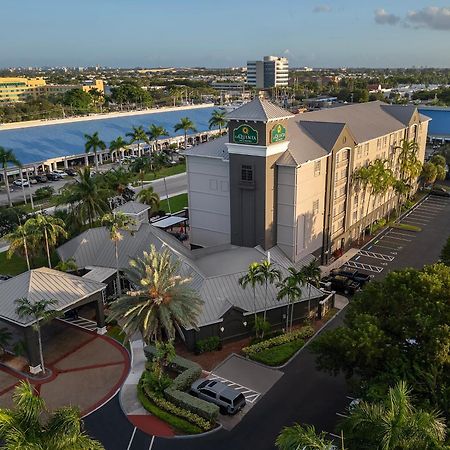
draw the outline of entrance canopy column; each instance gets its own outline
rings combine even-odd
[[[105,294],[104,290],[98,295],[98,299],[95,303],[95,310],[97,325],[97,333],[101,335],[106,334],[107,331],[104,310],[104,305],[103,298]]]
[[[24,340],[25,340],[28,357],[30,372],[32,374],[36,374],[42,372],[39,349],[38,337],[37,333],[32,326],[27,326],[29,327],[24,328]]]

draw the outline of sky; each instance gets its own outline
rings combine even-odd
[[[199,66],[214,67],[244,66],[249,59],[257,59],[270,54],[289,57],[291,67],[408,67],[415,66],[450,67],[450,1],[412,0],[113,0],[21,0],[20,3],[9,1],[2,2],[0,34],[0,67],[57,66],[165,67]]]

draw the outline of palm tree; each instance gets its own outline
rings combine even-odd
[[[256,312],[256,285],[262,283],[262,275],[259,269],[259,263],[255,262],[249,265],[247,272],[245,275],[239,278],[239,285],[245,290],[248,285],[250,285],[252,289],[253,293],[253,303],[255,326],[256,326],[257,317]]]
[[[180,118],[180,122],[176,123],[174,127],[174,131],[177,132],[183,130],[184,132],[184,148],[186,151],[187,145],[187,135],[188,131],[192,131],[195,132],[197,131],[194,124],[188,117]]]
[[[104,185],[96,178],[91,176],[90,168],[86,167],[78,172],[78,178],[75,183],[65,185],[62,192],[57,199],[57,204],[70,205],[71,215],[74,221],[82,225],[89,221],[89,227],[92,227],[95,219],[109,211],[108,197],[113,194],[113,190]]]
[[[354,171],[352,175],[352,185],[355,192],[358,193],[362,190],[363,191],[364,201],[366,200],[366,194],[370,185],[371,176],[369,167],[363,166]],[[370,195],[368,199],[369,204],[370,202]],[[362,233],[365,227],[362,227]],[[362,202],[362,203],[364,207],[364,202]],[[361,237],[361,233],[359,236]]]
[[[149,143],[149,141],[146,133],[143,127],[139,126],[140,127],[132,127],[132,132],[130,132],[126,133],[126,137],[130,137],[130,143],[133,143],[137,142],[138,148],[138,156],[141,157],[141,151],[140,146],[141,142]]]
[[[182,328],[197,328],[198,317],[201,312],[203,303],[197,292],[189,287],[190,278],[179,275],[180,264],[178,260],[174,261],[168,249],[158,252],[152,244],[149,252],[144,252],[143,257],[130,261],[131,269],[127,271],[127,277],[130,281],[134,289],[128,292],[117,300],[111,306],[110,320],[120,319],[128,340],[136,331],[140,331],[146,343],[157,342],[174,338],[177,330],[183,339]]]
[[[32,236],[29,226],[22,225],[18,225],[14,231],[5,236],[10,245],[7,254],[7,258],[10,259],[14,253],[23,251],[25,256],[26,261],[28,270],[30,269],[29,245],[28,241]]]
[[[362,401],[353,408],[348,418],[344,420],[342,426],[347,439],[356,448],[378,448],[382,450],[395,450],[399,449],[412,450],[419,449],[423,450],[440,448],[439,444],[445,442],[446,430],[445,421],[436,410],[426,411],[416,408],[413,404],[410,390],[404,381],[400,381],[394,387],[389,389],[388,397],[385,402],[373,403]]]
[[[288,298],[286,317],[286,332],[290,331],[289,330],[289,326],[290,306],[292,310],[291,313],[291,317],[293,317],[293,313],[294,303],[295,299],[301,297],[301,289],[298,284],[298,273],[295,268],[288,268],[289,275],[279,282],[276,285],[279,290],[277,296],[277,300],[279,301],[286,297]],[[292,327],[292,318],[291,320],[291,329]]]
[[[9,188],[9,184],[7,172],[7,167],[11,164],[20,168],[22,167],[21,163],[15,156],[13,151],[0,146],[0,164],[3,171],[3,180],[5,184],[6,191],[8,199],[9,206],[12,207],[12,202]]]
[[[132,226],[136,223],[134,219],[131,218],[122,212],[118,212],[114,214],[107,214],[102,217],[102,225],[106,227],[110,235],[110,239],[114,242],[115,248],[115,253],[117,277],[117,288],[119,297],[122,293],[121,288],[120,277],[119,256],[118,247],[118,243],[124,238],[120,231],[130,231]]]
[[[397,196],[396,208],[397,212],[397,217],[401,216],[400,215],[400,205],[401,207],[403,197],[410,191],[410,186],[404,181],[400,179],[394,181],[392,186],[393,186],[394,191]]]
[[[303,426],[299,424],[296,424],[291,427],[285,427],[278,436],[276,440],[276,447],[280,450],[332,450],[336,448],[331,441],[326,438],[326,432],[317,433],[314,426],[310,425]]]
[[[97,151],[100,150],[105,150],[106,148],[106,144],[99,138],[99,134],[100,133],[96,132],[91,135],[85,134],[84,137],[86,139],[85,146],[85,152],[88,153],[92,151],[94,153],[95,165],[97,171],[98,173],[98,164]]]
[[[220,135],[222,135],[222,128],[226,126],[227,125],[226,112],[227,111],[218,110],[214,110],[212,113],[211,117],[209,120],[209,129],[211,129],[214,127],[218,127]]]
[[[5,450],[14,450],[18,449],[31,450],[41,450],[45,449],[60,450],[104,450],[103,446],[97,441],[90,438],[84,430],[79,410],[73,406],[60,408],[50,414],[42,397],[38,396],[28,381],[21,381],[16,387],[13,395],[14,409],[0,409],[0,438],[3,442]]]
[[[118,155],[121,150],[125,150],[127,148],[128,144],[120,135],[118,138],[110,142],[109,149],[111,153],[111,156],[116,153],[116,159],[118,159]]]
[[[303,275],[308,284],[308,319],[310,316],[311,310],[310,306],[311,296],[311,289],[312,285],[316,285],[320,281],[321,273],[320,269],[315,260],[310,262],[310,263],[302,267],[300,271]]]
[[[167,130],[162,126],[158,126],[154,124],[151,124],[149,128],[148,136],[151,141],[155,141],[155,148],[156,152],[158,149],[158,141],[160,137],[169,136],[169,134]]]
[[[12,334],[7,328],[3,327],[1,328],[0,329],[0,353],[1,355],[5,353],[5,347],[8,345],[12,338]]]
[[[39,214],[34,217],[27,220],[25,227],[29,229],[33,240],[35,244],[43,241],[45,242],[46,252],[48,260],[48,264],[49,268],[52,268],[51,261],[51,255],[50,248],[55,246],[59,238],[62,237],[66,238],[69,235],[65,229],[65,224],[63,220],[53,216],[48,216],[41,214]]]
[[[271,284],[281,280],[281,274],[280,270],[276,269],[272,263],[268,260],[264,260],[264,261],[258,264],[258,269],[260,276],[257,280],[260,284],[264,284],[265,288],[264,309],[264,313],[263,320],[266,321],[267,304],[268,286],[269,282]]]
[[[158,194],[154,192],[153,186],[149,186],[149,187],[140,191],[137,196],[137,199],[143,203],[149,206],[151,206],[151,210],[149,211],[154,211],[158,209],[160,204],[160,199]]]
[[[70,258],[65,261],[59,261],[57,265],[56,264],[55,269],[64,272],[73,272],[78,270],[78,267],[76,262],[74,258]]]
[[[27,298],[20,298],[15,301],[16,307],[16,313],[20,319],[34,319],[33,329],[37,332],[40,357],[41,369],[45,375],[45,370],[41,334],[41,324],[51,320],[56,316],[56,311],[48,308],[50,308],[57,305],[57,300],[52,300],[44,299],[37,301],[31,301]]]

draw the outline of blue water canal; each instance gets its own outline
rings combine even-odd
[[[74,122],[0,131],[0,146],[13,150],[17,158],[23,163],[30,163],[45,160],[53,157],[84,153],[84,135],[98,132],[101,139],[108,144],[119,136],[125,137],[126,133],[130,132],[133,126],[143,126],[147,132],[150,124],[154,124],[165,127],[171,136],[180,135],[184,133],[174,133],[173,126],[183,117],[189,117],[194,123],[197,131],[206,131],[211,114],[214,108],[209,107],[205,108],[175,111],[109,118]]]
[[[435,136],[450,137],[450,108],[419,108],[419,112],[431,118],[432,119],[429,125],[429,136]]]

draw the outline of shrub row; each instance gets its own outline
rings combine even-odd
[[[314,328],[310,326],[305,326],[298,330],[284,334],[275,337],[261,342],[244,348],[242,349],[243,353],[249,356],[262,351],[284,344],[300,339],[307,339],[313,336],[314,332]]]
[[[137,388],[137,392],[138,398],[143,407],[151,414],[167,423],[176,429],[182,432],[189,434],[197,434],[202,432],[203,430],[199,427],[184,419],[170,413],[163,409],[159,407],[146,396],[143,386],[140,383]]]
[[[152,401],[155,405],[164,410],[176,416],[184,419],[193,424],[197,426],[204,431],[208,431],[214,427],[214,423],[213,423],[194,413],[176,405],[171,402],[165,398],[159,397],[149,389],[144,386],[144,392],[147,398]]]
[[[256,353],[250,354],[250,358],[256,361],[260,362],[269,366],[279,366],[283,364],[289,360],[296,352],[304,346],[304,342],[303,339],[298,339],[293,341],[292,341],[267,349],[261,351]]]
[[[195,397],[185,392],[177,390],[170,387],[165,390],[165,397],[176,405],[189,411],[213,423],[216,420],[219,413],[219,407],[214,404]]]
[[[200,366],[196,366],[198,367],[193,367],[185,370],[178,375],[173,381],[172,385],[172,389],[176,389],[182,391],[189,389],[194,381],[195,381],[202,375],[202,370]]]
[[[197,354],[219,350],[221,348],[221,344],[220,339],[218,336],[212,336],[207,338],[203,339],[197,341],[195,345],[195,350]]]

